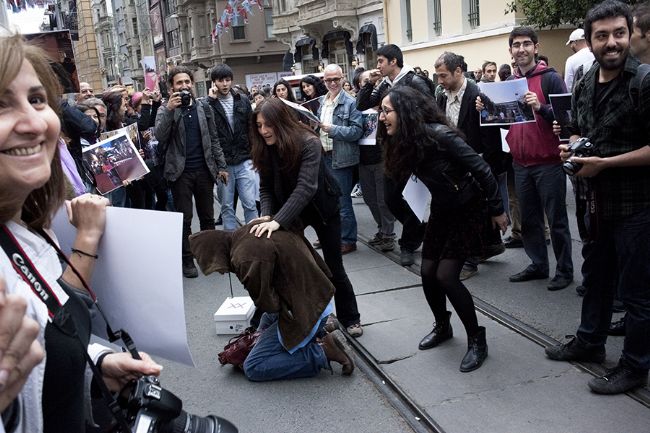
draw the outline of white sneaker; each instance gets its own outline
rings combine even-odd
[[[363,197],[362,191],[360,185],[357,183],[353,189],[350,195],[353,198],[359,198]]]

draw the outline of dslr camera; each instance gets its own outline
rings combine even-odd
[[[181,102],[181,106],[186,107],[190,105],[192,99],[192,95],[190,91],[186,90],[181,90],[180,94]]]
[[[588,137],[582,137],[572,143],[570,143],[568,151],[572,156],[581,157],[587,157],[595,155],[595,148]],[[571,176],[575,175],[582,168],[582,164],[568,160],[563,163],[563,169],[565,173]]]
[[[182,410],[182,402],[177,396],[161,387],[159,380],[153,376],[145,376],[134,382],[130,388],[128,395],[122,394],[120,405],[126,412],[126,420],[131,426],[131,433],[238,433],[237,428],[227,420],[213,415],[202,417],[190,414]]]

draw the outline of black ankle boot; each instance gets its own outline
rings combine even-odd
[[[447,317],[446,321],[442,322],[436,322],[432,331],[423,338],[419,344],[419,349],[424,350],[429,349],[435,347],[439,344],[453,337],[453,331],[450,322],[451,312],[447,312]]]
[[[486,331],[484,327],[479,327],[478,331],[475,335],[468,337],[468,350],[463,359],[460,366],[460,372],[469,372],[479,368],[487,357],[488,353],[488,349],[486,341]]]

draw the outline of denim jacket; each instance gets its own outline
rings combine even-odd
[[[356,109],[356,100],[341,89],[338,99],[338,103],[334,110],[332,118],[332,128],[328,136],[333,140],[332,167],[336,169],[357,165],[359,162],[359,150],[358,141],[363,134],[363,125],[361,112]],[[320,107],[318,111],[319,118],[327,95],[320,96]]]

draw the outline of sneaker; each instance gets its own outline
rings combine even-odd
[[[608,335],[615,336],[625,336],[626,329],[625,326],[625,316],[624,316],[619,319],[619,320],[610,322],[610,325],[608,329]]]
[[[383,241],[383,237],[381,233],[379,232],[375,234],[373,238],[368,241],[368,244],[371,246],[375,246],[381,244]]]
[[[183,264],[182,270],[183,272],[183,276],[186,278],[197,278],[198,276],[198,271],[194,263],[190,263],[186,264]]]
[[[320,249],[322,248],[321,244],[319,240],[316,241],[312,244],[314,249]]]
[[[359,198],[363,197],[362,191],[360,186],[361,185],[357,183],[353,189],[350,195],[353,198]]]
[[[574,336],[567,336],[567,337],[572,337],[567,343],[546,347],[545,352],[549,359],[560,361],[578,361],[598,363],[603,363],[605,359],[606,354],[604,346],[593,348],[587,347]]]
[[[352,374],[354,367],[353,352],[341,330],[335,330],[324,337],[320,343],[328,362],[334,361],[342,365],[342,372],[345,376]]]
[[[346,330],[350,336],[355,338],[359,337],[363,335],[363,329],[360,323],[356,323],[358,324],[354,324],[347,327]]]
[[[621,360],[617,366],[609,370],[604,376],[591,379],[588,383],[589,388],[595,393],[600,394],[620,394],[637,388],[646,386],[648,382],[648,370],[634,370],[625,365],[625,362]]]
[[[461,271],[459,279],[462,281],[466,280],[470,278],[478,273],[478,268],[476,265],[465,263]]]
[[[393,238],[390,238],[386,237],[382,239],[381,243],[380,243],[374,246],[379,249],[383,252],[393,251],[395,247],[395,243]]]
[[[414,264],[415,262],[414,258],[414,254],[412,251],[405,249],[401,249],[400,254],[400,262],[401,266],[410,266]]]

